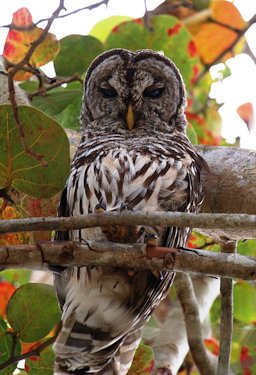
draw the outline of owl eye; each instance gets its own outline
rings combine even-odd
[[[161,97],[163,93],[165,88],[163,87],[158,87],[160,88],[151,89],[153,88],[148,88],[144,90],[143,95],[145,97],[151,98],[153,99]]]
[[[113,98],[117,96],[118,94],[116,90],[112,88],[100,88],[101,91],[104,97],[109,98]]]

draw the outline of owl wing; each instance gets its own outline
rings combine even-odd
[[[57,356],[56,361],[58,369],[73,371],[83,369],[83,374],[98,374],[102,373],[106,374],[109,366],[109,374],[125,374],[141,336],[141,328],[149,317],[153,309],[160,301],[168,290],[173,278],[173,272],[164,272],[158,278],[149,271],[136,272],[132,279],[124,269],[103,269],[99,267],[72,267],[65,270],[55,276],[55,284],[60,302],[63,309],[63,327],[54,347]],[[202,197],[199,187],[199,168],[198,163],[190,158],[189,166],[185,165],[188,161],[167,164],[165,160],[154,163],[154,169],[151,165],[147,170],[138,156],[137,164],[134,161],[132,168],[135,168],[133,180],[129,183],[130,189],[126,194],[129,204],[135,209],[139,209],[141,202],[145,201],[145,210],[150,199],[155,202],[154,194],[160,181],[165,179],[166,189],[162,192],[158,189],[160,209],[183,211],[194,211],[199,204]],[[181,228],[167,228],[161,236],[161,245],[175,247],[184,245],[189,230]],[[67,189],[62,194],[59,212],[61,216],[71,214],[68,206]],[[91,181],[91,175],[84,175],[89,172],[88,167],[84,167],[82,177],[87,190],[95,189],[95,182]],[[81,199],[78,195],[79,177],[76,183],[71,175],[73,190],[71,194],[75,199],[73,207],[80,204]],[[123,158],[119,154],[120,171],[125,170],[129,176],[129,168],[123,164]],[[57,234],[57,239],[67,239],[68,235],[65,231]],[[102,176],[94,176],[94,180],[102,181],[106,184],[108,180]],[[170,182],[171,175],[175,176]],[[123,175],[123,184],[126,179]]]

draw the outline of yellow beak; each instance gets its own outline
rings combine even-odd
[[[134,125],[134,114],[133,109],[131,104],[129,104],[126,116],[126,122],[129,130],[131,131],[133,129]]]

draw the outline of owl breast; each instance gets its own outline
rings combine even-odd
[[[191,159],[188,154],[180,155],[165,154],[161,148],[161,144],[156,145],[148,144],[140,151],[134,147],[130,149],[120,142],[113,147],[107,142],[99,147],[99,141],[94,146],[90,143],[79,157],[80,165],[71,172],[67,195],[72,215],[92,213],[99,204],[107,211],[121,210],[123,206],[128,210],[151,211],[171,211],[184,210],[188,200],[188,186],[187,171],[191,164]],[[100,228],[82,230],[72,231],[73,240],[107,239]],[[162,233],[160,227],[156,234]]]

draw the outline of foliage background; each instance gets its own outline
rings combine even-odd
[[[162,52],[176,63],[182,73],[188,93],[188,103],[186,111],[188,122],[188,135],[192,142],[213,145],[231,145],[221,136],[221,119],[217,109],[222,105],[209,96],[213,81],[208,69],[221,61],[215,82],[220,83],[230,78],[228,59],[243,52],[248,52],[244,34],[255,23],[255,16],[246,23],[232,2],[217,0],[197,0],[193,1],[165,1],[142,18],[120,17],[107,18],[95,25],[88,35],[70,34],[59,40],[53,33],[48,33],[29,60],[25,62],[14,76],[16,83],[28,96],[30,106],[19,106],[18,121],[7,99],[2,99],[0,109],[0,185],[1,193],[0,219],[55,215],[59,192],[64,185],[69,169],[69,147],[65,129],[80,130],[78,121],[82,94],[82,80],[92,59],[100,53],[110,48],[121,47],[130,49],[151,48]],[[25,370],[17,370],[24,374],[52,374],[53,354],[49,345],[53,340],[60,315],[52,287],[44,284],[26,284],[30,279],[30,271],[11,270],[1,272],[0,295],[0,374],[12,374],[16,366],[16,362],[4,368],[12,357],[26,358]],[[255,283],[237,280],[234,293],[234,334],[232,348],[232,365],[236,374],[254,374],[256,365],[256,302]],[[3,98],[3,88],[8,74],[27,55],[31,45],[42,33],[41,23],[35,25],[29,9],[21,8],[15,11],[3,49],[3,67],[0,99]],[[218,356],[219,298],[210,311],[211,333],[204,343],[214,354]],[[0,245],[29,242],[51,239],[51,233],[38,233],[33,235],[29,233],[9,234],[0,236]],[[151,349],[142,345],[130,373],[151,373],[153,357]],[[195,233],[190,237],[189,246],[219,252],[219,245],[209,238]],[[253,129],[253,107],[251,103],[245,103],[236,109],[249,130]],[[240,241],[238,251],[242,254],[256,256],[256,240]],[[37,155],[32,155],[24,151],[23,137],[16,126],[21,123],[28,145]],[[40,68],[53,61],[56,77],[48,77]],[[93,15],[93,11],[84,14],[85,19]],[[54,8],[49,6],[48,17]],[[176,298],[172,291],[170,298]],[[158,324],[153,320],[150,324]]]

